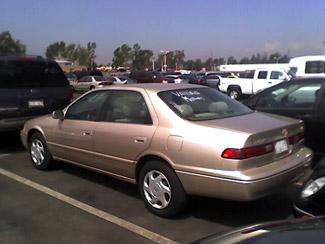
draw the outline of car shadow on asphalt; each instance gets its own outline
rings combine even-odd
[[[215,222],[230,227],[236,227],[267,221],[286,219],[292,217],[291,200],[293,196],[293,191],[289,188],[276,194],[257,200],[249,202],[236,202],[204,197],[199,197],[193,196],[189,198],[189,203],[185,211],[172,219],[176,220],[181,220],[193,217],[211,222]],[[111,189],[134,198],[134,199],[141,200],[141,198],[136,185],[113,178],[100,173],[95,172],[72,165],[64,164],[60,168],[66,173],[71,174]]]
[[[227,226],[236,227],[268,221],[287,219],[292,217],[293,212],[291,202],[293,195],[289,188],[280,192],[258,200],[247,202],[238,202],[202,197],[192,197],[188,209],[184,214],[184,217],[194,216],[198,218],[219,223]]]
[[[19,152],[25,150],[25,149],[22,144],[20,139],[20,135],[19,132],[0,132],[0,139],[1,137],[0,144],[0,153],[3,154]]]
[[[72,174],[73,175],[81,178],[87,180],[114,190],[133,197],[138,199],[142,199],[141,198],[138,192],[137,185],[132,184],[124,181],[119,180],[101,173],[100,173],[93,171],[80,167],[70,164],[69,164],[58,162],[57,166],[54,170],[59,168],[63,171],[68,174]]]

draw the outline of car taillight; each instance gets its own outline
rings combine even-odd
[[[293,135],[288,137],[288,141],[290,145],[293,145],[302,140],[305,138],[304,132],[300,133],[296,135]]]
[[[273,144],[268,144],[262,146],[245,148],[239,149],[228,148],[223,151],[222,156],[223,158],[232,159],[245,159],[249,158],[263,155],[268,153],[273,152],[274,149]]]

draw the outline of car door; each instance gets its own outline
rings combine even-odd
[[[74,86],[75,90],[78,91],[85,91],[86,89],[86,82],[88,77],[87,76],[83,76],[85,77],[80,78]]]
[[[267,87],[269,87],[268,80],[269,72],[266,70],[260,70],[255,72],[257,72],[253,80],[253,84],[252,91],[253,89],[253,94],[255,94],[263,90]]]
[[[220,79],[218,75],[214,74],[207,74],[206,79],[206,85],[213,88],[218,89],[219,89],[219,87]]]
[[[97,166],[106,171],[129,178],[134,178],[134,162],[138,155],[145,151],[149,146],[157,126],[153,121],[151,115],[153,111],[149,111],[146,99],[142,94],[136,91],[124,90],[116,90],[111,94],[110,98],[103,108],[101,116],[101,121],[98,123],[94,137],[94,149],[97,155]]]
[[[266,88],[276,85],[284,81],[285,79],[286,81],[286,76],[284,72],[280,71],[271,71],[270,74],[270,76],[267,83],[267,87]]]
[[[58,120],[55,122],[54,129],[49,131],[47,140],[50,142],[50,145],[54,155],[59,158],[87,165],[93,165],[94,156],[93,153],[93,138],[98,122],[97,122],[100,114],[101,108],[109,95],[109,91],[96,91],[86,95],[78,100],[69,107],[66,112],[63,120]]]
[[[301,119],[304,121],[305,125],[306,145],[311,147],[313,144],[313,140],[315,121],[316,93],[321,87],[321,83],[316,81],[315,82],[309,81],[307,82],[288,82],[280,85],[274,88],[261,93],[258,97],[254,106],[253,106],[256,110],[271,113],[277,114],[294,118]]]
[[[323,83],[321,88],[316,94],[317,100],[316,105],[317,103],[316,110],[316,118],[314,124],[314,128],[312,132],[313,134],[313,147],[317,153],[319,153],[323,155],[325,154],[325,137],[323,131],[325,127],[325,84]]]

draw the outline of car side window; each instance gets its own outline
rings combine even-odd
[[[92,121],[96,121],[99,119],[99,115],[102,107],[105,102],[109,96],[109,91],[97,91],[88,94],[70,106],[67,112],[66,111],[65,119],[76,120]]]
[[[281,79],[283,77],[283,73],[278,71],[272,71],[270,77],[270,79]]]
[[[270,91],[269,93],[265,94],[259,98],[256,104],[256,108],[280,108],[278,109],[285,108],[310,108],[315,104],[317,92],[320,88],[322,86],[318,83],[311,83],[309,84],[302,84],[304,85],[297,84],[293,84],[279,87]]]
[[[324,73],[324,62],[322,61],[307,61],[305,67],[305,73]]]
[[[83,77],[79,79],[79,82],[85,82],[87,77]]]
[[[258,79],[266,79],[267,77],[267,73],[269,72],[265,71],[260,71],[258,75]]]
[[[122,123],[139,124],[144,124],[148,125],[152,124],[152,120],[147,106],[145,101],[143,97],[139,92],[133,91],[117,91],[112,92],[108,101],[103,108],[101,119],[101,121]]]

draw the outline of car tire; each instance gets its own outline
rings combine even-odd
[[[139,191],[147,209],[154,214],[163,217],[172,217],[181,212],[186,207],[187,201],[187,196],[180,181],[175,173],[172,168],[165,164],[160,161],[149,161],[141,168],[138,180]]]
[[[236,100],[240,99],[242,95],[241,92],[242,91],[238,88],[234,87],[235,88],[229,88],[228,93],[229,97]]]
[[[91,86],[89,90],[91,90],[95,88],[94,86]]]
[[[52,168],[55,164],[55,163],[50,152],[43,136],[39,133],[34,133],[31,137],[29,141],[29,153],[34,167],[40,170],[48,170]]]

